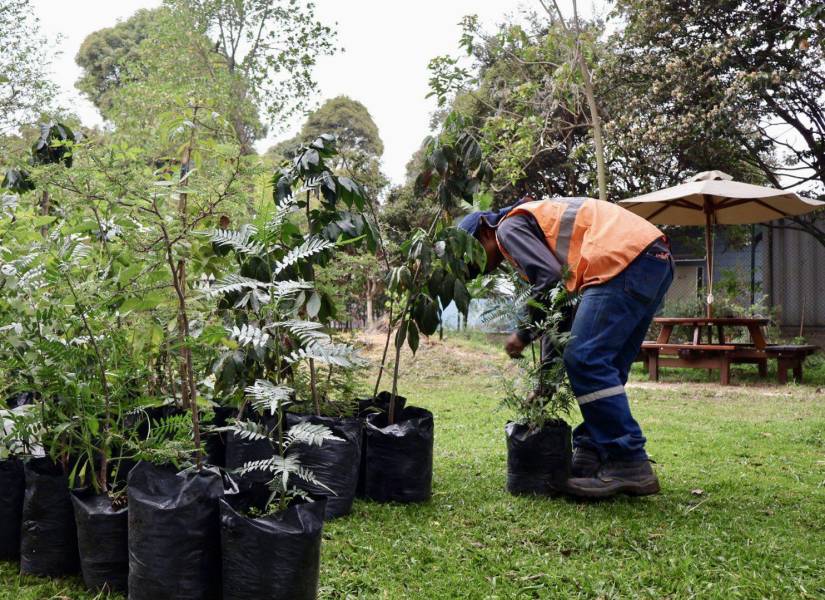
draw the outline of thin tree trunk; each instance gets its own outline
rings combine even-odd
[[[373,397],[377,397],[379,388],[383,373],[385,369],[388,352],[392,331],[392,324],[394,303],[394,299],[391,298],[388,314],[388,329],[385,341],[385,345],[383,350],[382,357],[374,389]]]
[[[43,190],[41,195],[40,206],[40,214],[43,216],[48,216],[50,208],[50,198],[48,190]],[[48,225],[43,225],[40,230],[41,234],[45,239],[48,233]]]
[[[186,302],[186,263],[184,258],[180,258],[175,266],[174,262],[170,240],[166,234],[167,254],[167,260],[169,264],[178,301],[178,339],[180,346],[180,357],[181,397],[183,406],[190,409],[193,429],[193,439],[196,451],[196,459],[198,470],[202,465],[202,455],[199,413],[197,403],[197,390],[194,378],[191,348],[188,347],[190,333]],[[179,185],[179,215],[182,231],[186,232],[188,228],[187,207],[188,195],[186,191],[188,184],[188,177],[194,143],[194,127],[181,161],[181,179]],[[193,123],[197,117],[197,106],[193,112]]]
[[[601,122],[593,88],[591,74],[584,55],[581,51],[580,38],[580,29],[577,10],[577,1],[573,0],[574,24],[573,38],[577,61],[579,65],[584,83],[584,89],[588,104],[593,132],[597,169],[597,174],[599,190],[599,198],[607,201],[607,178]],[[559,6],[557,0],[552,0],[562,27],[565,32],[572,33],[567,25]],[[553,15],[544,0],[539,0],[541,5],[552,19]]]
[[[321,414],[320,400],[317,387],[317,378],[315,364],[314,365],[314,359],[309,358],[310,374],[310,380],[311,392],[316,414],[318,416],[322,415]]]
[[[366,303],[366,328],[371,330],[374,326],[373,309],[373,300],[376,285],[372,278],[367,278]]]

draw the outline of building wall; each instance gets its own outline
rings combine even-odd
[[[803,232],[783,229],[773,229],[770,235],[772,239],[772,251],[765,259],[766,267],[770,268],[769,287],[771,303],[778,308],[780,324],[784,327],[825,327],[825,247],[812,236]]]

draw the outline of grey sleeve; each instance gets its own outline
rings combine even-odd
[[[525,276],[532,286],[531,299],[543,306],[547,294],[561,280],[562,266],[548,246],[544,235],[535,219],[528,215],[519,214],[505,219],[497,229],[497,239],[516,264],[518,270]],[[528,326],[524,326],[515,332],[523,342],[529,343],[539,336]],[[528,321],[531,325],[541,320],[543,316],[542,310],[534,306],[528,306]]]

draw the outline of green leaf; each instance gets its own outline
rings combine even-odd
[[[439,298],[443,307],[448,306],[453,299],[456,279],[451,273],[445,273],[440,286],[438,293]]]
[[[400,349],[403,345],[405,341],[407,333],[407,325],[408,321],[404,320],[399,327],[396,334],[395,341],[395,345],[396,349]]]
[[[429,158],[430,163],[433,167],[442,177],[446,175],[449,165],[448,161],[443,148],[440,147],[435,149]]]
[[[414,313],[415,321],[418,326],[419,331],[423,334],[428,336],[434,334],[437,329],[440,320],[438,304],[422,294],[415,306]]]
[[[307,314],[312,318],[317,317],[321,308],[321,297],[316,290],[312,294],[309,300],[306,305]]]
[[[441,268],[437,268],[432,272],[428,281],[428,288],[430,295],[434,297],[438,295],[440,290],[443,279],[445,275],[445,271]]]
[[[416,353],[419,346],[419,333],[415,323],[411,320],[408,324],[408,344],[414,355]]]
[[[127,298],[118,309],[122,315],[130,312],[139,312],[152,310],[158,307],[166,301],[166,296],[163,292],[155,292],[150,292],[140,297]]]
[[[470,296],[465,284],[456,278],[454,286],[453,298],[459,311],[466,316],[469,310]]]

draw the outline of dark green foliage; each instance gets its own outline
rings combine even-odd
[[[62,163],[65,167],[71,167],[73,159],[73,145],[77,139],[71,129],[64,123],[41,123],[39,138],[33,143],[31,151],[33,164],[37,165],[54,164]]]
[[[364,241],[369,250],[374,251],[377,246],[377,235],[373,224],[363,212],[368,202],[365,190],[351,178],[337,175],[328,162],[338,155],[336,137],[323,133],[309,144],[300,148],[287,166],[277,171],[272,178],[273,196],[276,206],[292,199],[294,187],[300,182],[307,194],[312,193],[321,200],[319,206],[310,206],[309,197],[296,199],[295,205],[306,210],[312,233],[323,235],[327,240],[337,242]]]
[[[34,182],[30,179],[30,175],[27,170],[20,168],[10,168],[6,170],[2,183],[2,188],[18,194],[22,194],[35,189]]]

